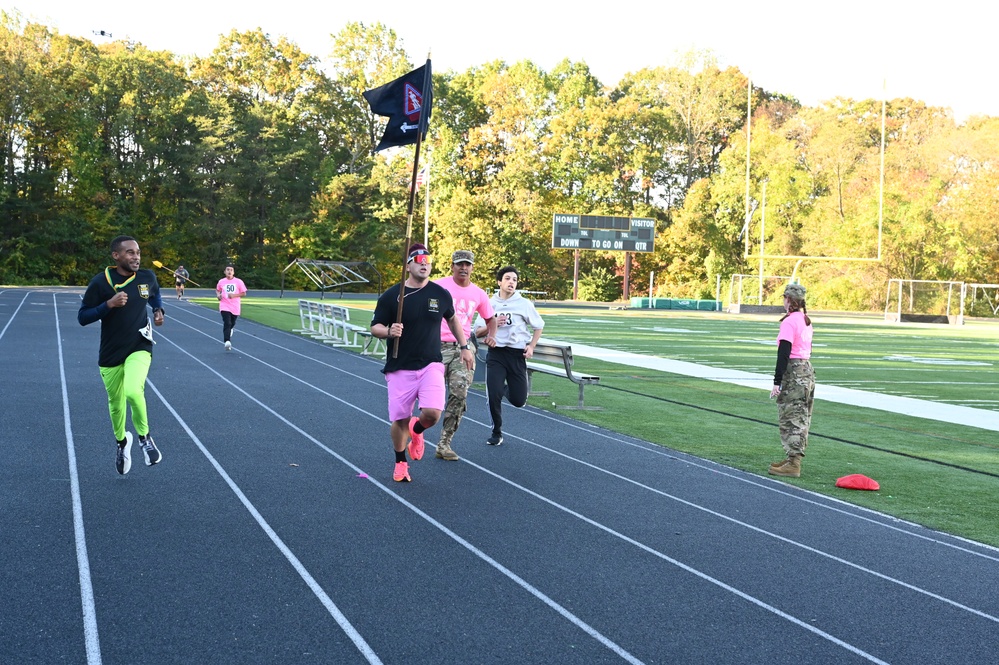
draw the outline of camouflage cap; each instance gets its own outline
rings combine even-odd
[[[452,263],[462,263],[460,262],[474,263],[474,253],[468,250],[458,250],[453,253],[452,258]]]
[[[805,300],[806,294],[806,290],[804,286],[799,283],[790,283],[785,287],[784,296],[788,297],[794,300],[801,301]]]

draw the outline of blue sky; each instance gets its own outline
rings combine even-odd
[[[420,3],[391,0],[353,3],[245,0],[237,3],[183,0],[160,4],[116,0],[88,3],[72,0],[0,0],[0,7],[53,26],[61,32],[98,40],[91,32],[99,30],[180,54],[208,54],[223,33],[260,28],[275,37],[284,35],[312,54],[324,58],[331,49],[331,37],[349,21],[382,22],[395,30],[415,63],[432,50],[435,70],[460,69],[498,59],[513,62],[527,58],[547,70],[564,57],[585,62],[605,84],[614,85],[624,73],[647,67],[672,64],[675,53],[693,48],[712,50],[723,66],[736,66],[766,89],[791,95],[810,105],[835,97],[880,98],[886,81],[888,97],[910,97],[953,109],[958,121],[976,113],[999,116],[999,88],[987,73],[996,60],[989,27],[994,21],[994,8],[967,0],[957,0],[929,7],[919,2],[843,0],[826,3],[775,1],[759,3],[727,0],[699,3],[670,3],[636,0],[619,3],[570,3],[541,0],[508,0],[503,3],[474,3],[445,0]]]

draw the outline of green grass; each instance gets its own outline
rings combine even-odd
[[[999,546],[999,533],[994,516],[999,490],[999,433],[819,400],[816,404],[802,477],[788,483],[956,535]],[[601,376],[601,384],[586,388],[586,405],[603,407],[602,411],[558,411],[563,415],[764,476],[768,462],[782,458],[775,407],[765,391],[576,357],[578,370]],[[878,319],[812,314],[816,332],[813,360],[819,382],[878,392],[991,409],[999,421],[999,385],[994,366],[999,340],[999,325],[977,322],[962,327],[882,324]],[[770,374],[774,367],[777,317],[732,316],[715,313],[582,310],[567,308],[541,308],[547,337],[728,368]],[[300,326],[296,299],[246,298],[242,316],[287,331]],[[553,411],[552,403],[575,404],[578,388],[566,380],[540,375],[534,378],[535,389],[551,391],[551,397],[531,397],[530,404]],[[882,484],[878,493],[835,489],[836,477],[861,472]],[[367,324],[373,301],[336,301],[350,306],[354,323]],[[214,309],[214,299],[202,301]]]
[[[978,323],[961,327],[922,325],[888,325],[879,320],[812,314],[816,335],[812,358],[820,383],[990,409],[999,411],[999,381],[993,364],[999,350],[999,325]],[[727,316],[715,313],[675,313],[653,316],[632,310],[608,315],[567,315],[558,310],[547,311],[546,337],[746,371],[773,374],[778,317]]]

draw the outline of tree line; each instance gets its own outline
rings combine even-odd
[[[565,60],[546,72],[531,62],[490,62],[461,71],[434,72],[435,105],[421,163],[430,164],[430,245],[440,258],[461,247],[476,251],[479,283],[488,284],[487,272],[507,262],[521,267],[523,287],[560,299],[572,296],[573,252],[551,248],[553,213],[572,213],[655,218],[656,252],[632,255],[632,291],[646,294],[651,273],[657,296],[714,297],[716,284],[738,274],[756,274],[761,232],[767,255],[839,258],[876,258],[881,227],[881,261],[804,260],[798,271],[813,307],[865,310],[883,308],[887,278],[996,282],[999,265],[999,118],[977,117],[957,125],[950,111],[907,98],[886,102],[883,199],[881,181],[882,101],[837,98],[806,108],[788,94],[760,89],[736,68],[720,68],[710,52],[688,52],[666,65],[637,69],[612,87],[600,82],[584,63]],[[4,12],[0,17],[0,283],[83,284],[108,258],[107,241],[122,232],[140,238],[145,256],[210,278],[234,261],[243,280],[257,288],[276,288],[287,265],[296,258],[370,262],[390,282],[397,278],[406,226],[412,147],[372,153],[384,125],[368,108],[361,93],[403,74],[414,66],[391,27],[353,23],[331,37],[331,52],[322,59],[261,31],[228,33],[208,57],[183,57],[124,41],[98,45]],[[580,256],[580,296],[596,300],[620,299],[624,255],[586,250]],[[766,275],[789,275],[796,259],[767,259]],[[304,275],[293,269],[286,276],[289,288],[307,286]],[[422,203],[413,221],[422,239]]]

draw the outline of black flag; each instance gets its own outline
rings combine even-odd
[[[389,147],[413,144],[417,142],[417,135],[421,132],[425,135],[432,109],[431,61],[428,59],[425,65],[416,69],[401,77],[372,90],[365,91],[363,95],[374,114],[390,117],[383,136],[375,150],[376,152]]]

